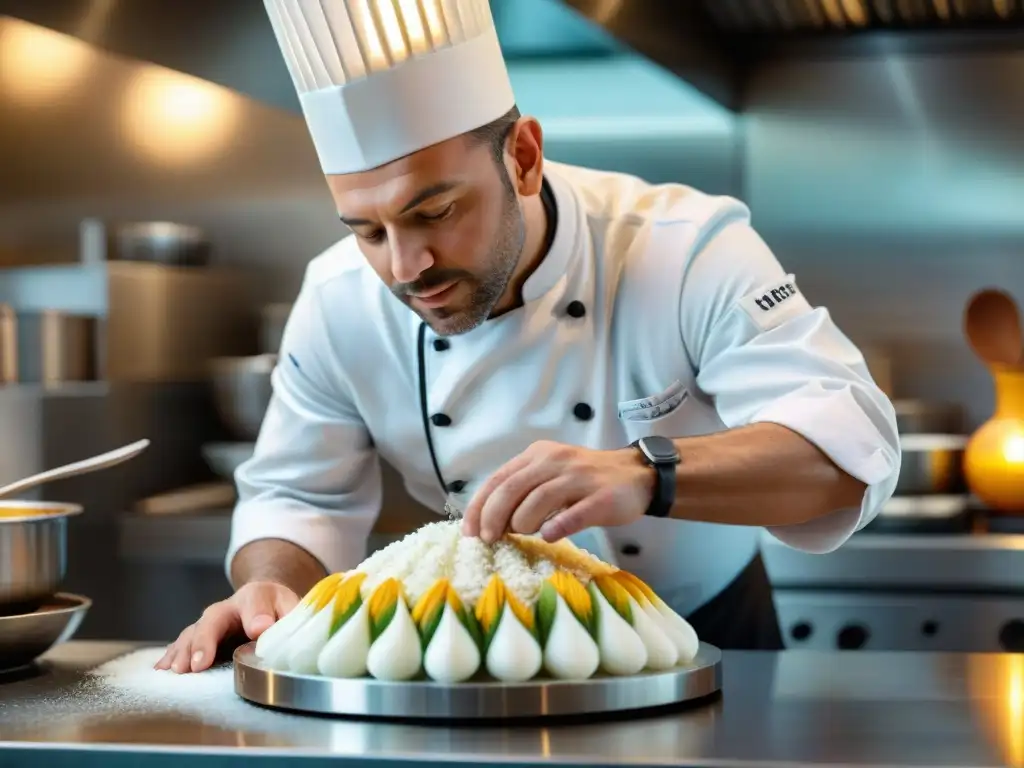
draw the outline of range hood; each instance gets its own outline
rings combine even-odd
[[[997,29],[1021,25],[1024,15],[1018,0],[700,0],[704,9],[718,26],[728,31],[751,33],[828,33],[833,32],[851,33],[884,30],[940,30]]]
[[[662,0],[559,0],[620,41],[685,80],[730,109],[742,109],[745,84],[761,65],[782,59],[797,59],[811,64],[820,56],[881,56],[919,52],[928,53],[1024,47],[1024,4],[1019,0],[683,0],[673,3]]]
[[[875,55],[919,49],[944,50],[966,46],[1020,46],[1024,39],[1024,1],[1016,0],[675,0],[491,0],[499,36],[509,58],[557,57],[562,59],[616,56],[627,50],[643,55],[730,110],[742,110],[744,86],[759,65],[772,59],[849,53]],[[297,112],[298,103],[260,0],[0,0],[0,14],[48,27],[117,54],[154,63],[211,81],[272,105]]]

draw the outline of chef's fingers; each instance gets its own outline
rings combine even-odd
[[[292,611],[300,601],[300,597],[289,589],[281,589],[277,591],[275,600],[276,612],[275,620],[279,620]]]
[[[249,640],[255,640],[279,618],[278,594],[285,591],[270,584],[253,584],[251,588],[236,595],[239,605],[239,615],[241,626]]]
[[[174,643],[170,643],[165,649],[163,654],[154,665],[154,669],[160,670],[161,669],[166,669],[170,658],[175,647]]]
[[[546,542],[554,542],[592,527],[612,526],[616,524],[614,513],[615,507],[615,499],[605,492],[598,492],[588,496],[545,521],[538,532]]]
[[[176,655],[179,641],[184,634],[184,632],[177,638],[167,646],[164,653],[154,666],[154,669],[161,670],[165,670],[169,669]]]
[[[191,636],[192,626],[189,626],[179,634],[178,638],[167,647],[164,654],[153,667],[158,670],[171,670],[178,657],[182,644],[188,645],[189,640]]]
[[[182,632],[175,644],[173,656],[170,661],[169,668],[173,672],[181,674],[190,671],[190,664],[189,657],[191,645],[191,640],[195,629],[195,625],[191,625]]]
[[[484,502],[479,518],[480,538],[487,543],[492,543],[500,538],[509,529],[513,515],[520,505],[533,490],[553,478],[555,470],[550,462],[534,461],[509,476],[490,493]]]
[[[530,535],[537,532],[546,521],[560,511],[569,507],[580,499],[579,483],[576,477],[569,475],[559,475],[532,488],[514,510],[509,525],[512,532]]]
[[[232,598],[212,605],[204,611],[202,618],[196,623],[191,640],[190,648],[186,651],[186,660],[193,672],[202,671],[210,667],[215,658],[218,647],[221,641],[238,631],[241,627],[238,604],[234,601],[237,595]]]
[[[467,536],[481,536],[481,516],[485,504],[505,480],[531,462],[530,447],[528,449],[499,468],[481,485],[473,496],[463,512],[462,533]]]

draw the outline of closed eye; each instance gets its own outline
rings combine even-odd
[[[435,222],[443,220],[449,216],[454,211],[455,204],[451,203],[441,211],[435,214],[420,213],[419,215],[421,219],[432,222]]]

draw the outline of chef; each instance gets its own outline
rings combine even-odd
[[[350,570],[366,557],[367,537],[381,511],[381,458],[398,470],[411,497],[442,515],[448,498],[463,512],[463,532],[491,541],[508,530],[555,540],[564,536],[636,573],[691,622],[702,639],[723,648],[775,649],[783,645],[758,544],[763,531],[806,553],[830,553],[873,518],[894,489],[901,460],[893,406],[872,380],[861,354],[756,235],[744,204],[679,185],[650,185],[635,177],[554,163],[545,158],[541,124],[518,111],[486,0],[446,3],[265,0],[269,18],[292,77],[339,219],[352,233],[311,261],[284,333],[269,407],[252,458],[241,467],[226,568],[235,592],[183,631],[156,666],[180,672],[204,670],[228,636],[257,637],[326,573]]]

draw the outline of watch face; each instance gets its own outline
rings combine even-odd
[[[677,450],[674,444],[670,439],[659,436],[641,438],[638,442],[640,448],[650,461],[654,463],[677,463],[680,458]]]

